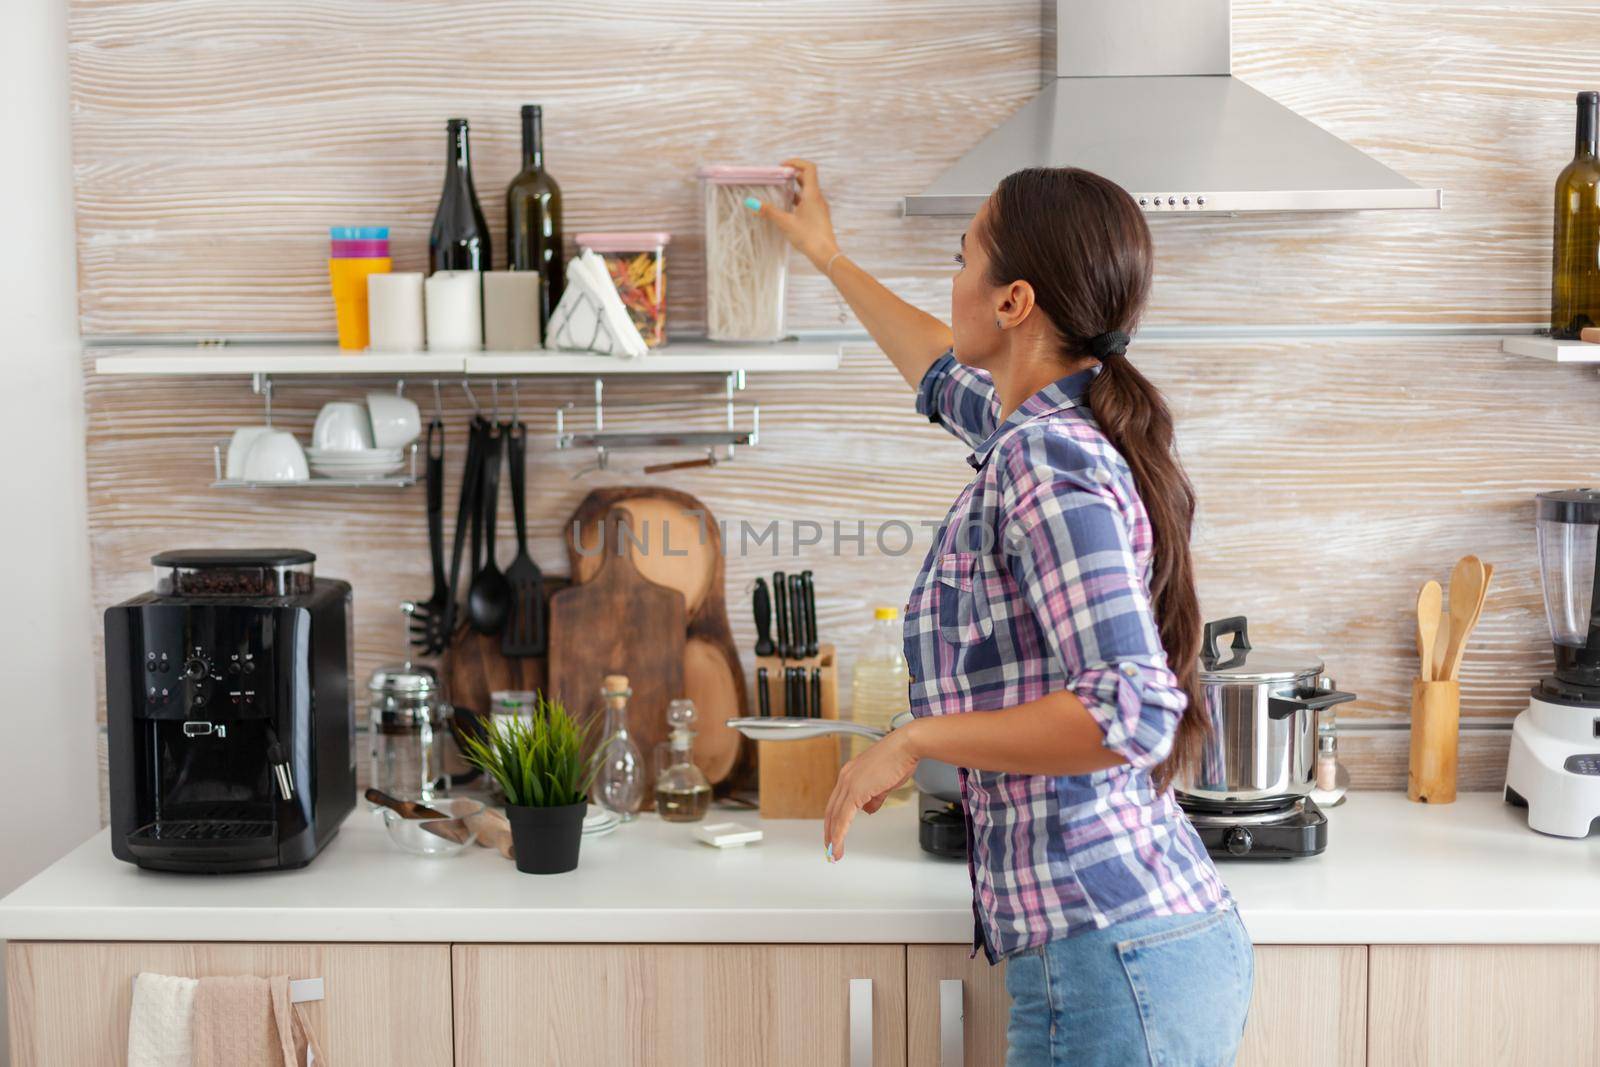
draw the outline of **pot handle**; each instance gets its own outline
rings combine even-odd
[[[1233,635],[1231,653],[1248,651],[1251,647],[1248,637],[1247,620],[1245,616],[1234,616],[1206,623],[1203,629],[1201,660],[1208,670],[1214,668],[1222,657],[1218,650],[1217,644],[1218,638],[1228,635]]]
[[[1356,694],[1334,690],[1315,690],[1304,693],[1297,693],[1291,696],[1273,696],[1269,698],[1268,709],[1269,718],[1277,720],[1289,717],[1301,711],[1319,711],[1332,706],[1357,699]]]

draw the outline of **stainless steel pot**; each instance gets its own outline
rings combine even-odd
[[[860,735],[876,741],[886,736],[888,731],[853,721],[776,716],[732,718],[726,721],[728,726],[755,740],[766,741],[798,740],[829,735]],[[955,766],[941,761],[924,759],[919,762],[913,778],[916,788],[925,795],[947,803],[960,803],[961,795],[958,772]],[[896,729],[913,719],[911,712],[904,711],[890,719],[890,730]]]
[[[1205,624],[1199,672],[1212,731],[1198,764],[1175,783],[1175,790],[1186,797],[1217,803],[1239,803],[1305,795],[1315,784],[1317,717],[1322,709],[1355,699],[1355,694],[1338,691],[1332,679],[1324,678],[1322,662],[1255,649],[1249,642],[1246,617],[1236,616]],[[1219,651],[1218,640],[1231,635],[1231,648]]]

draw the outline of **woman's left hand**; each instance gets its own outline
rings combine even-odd
[[[912,722],[893,731],[845,764],[839,774],[827,806],[824,823],[825,848],[830,861],[836,862],[844,856],[844,840],[857,812],[875,813],[882,806],[888,794],[908,780],[915,770],[918,760],[911,752],[910,742]]]

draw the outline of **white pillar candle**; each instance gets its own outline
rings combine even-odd
[[[426,325],[427,343],[430,350],[447,351],[480,349],[482,345],[481,273],[474,271],[438,271],[428,277],[425,283]]]
[[[483,274],[485,347],[491,351],[526,351],[540,348],[540,273],[533,271],[498,271]]]
[[[368,276],[369,350],[384,352],[414,352],[422,350],[425,343],[423,289],[423,274],[415,272],[373,274]]]

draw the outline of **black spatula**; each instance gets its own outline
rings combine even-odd
[[[504,575],[510,587],[510,610],[502,632],[501,652],[508,657],[528,657],[544,655],[547,649],[546,616],[547,611],[546,594],[541,570],[529,554],[526,542],[525,475],[527,426],[519,422],[510,432],[507,439],[514,516],[518,540],[518,553]]]

